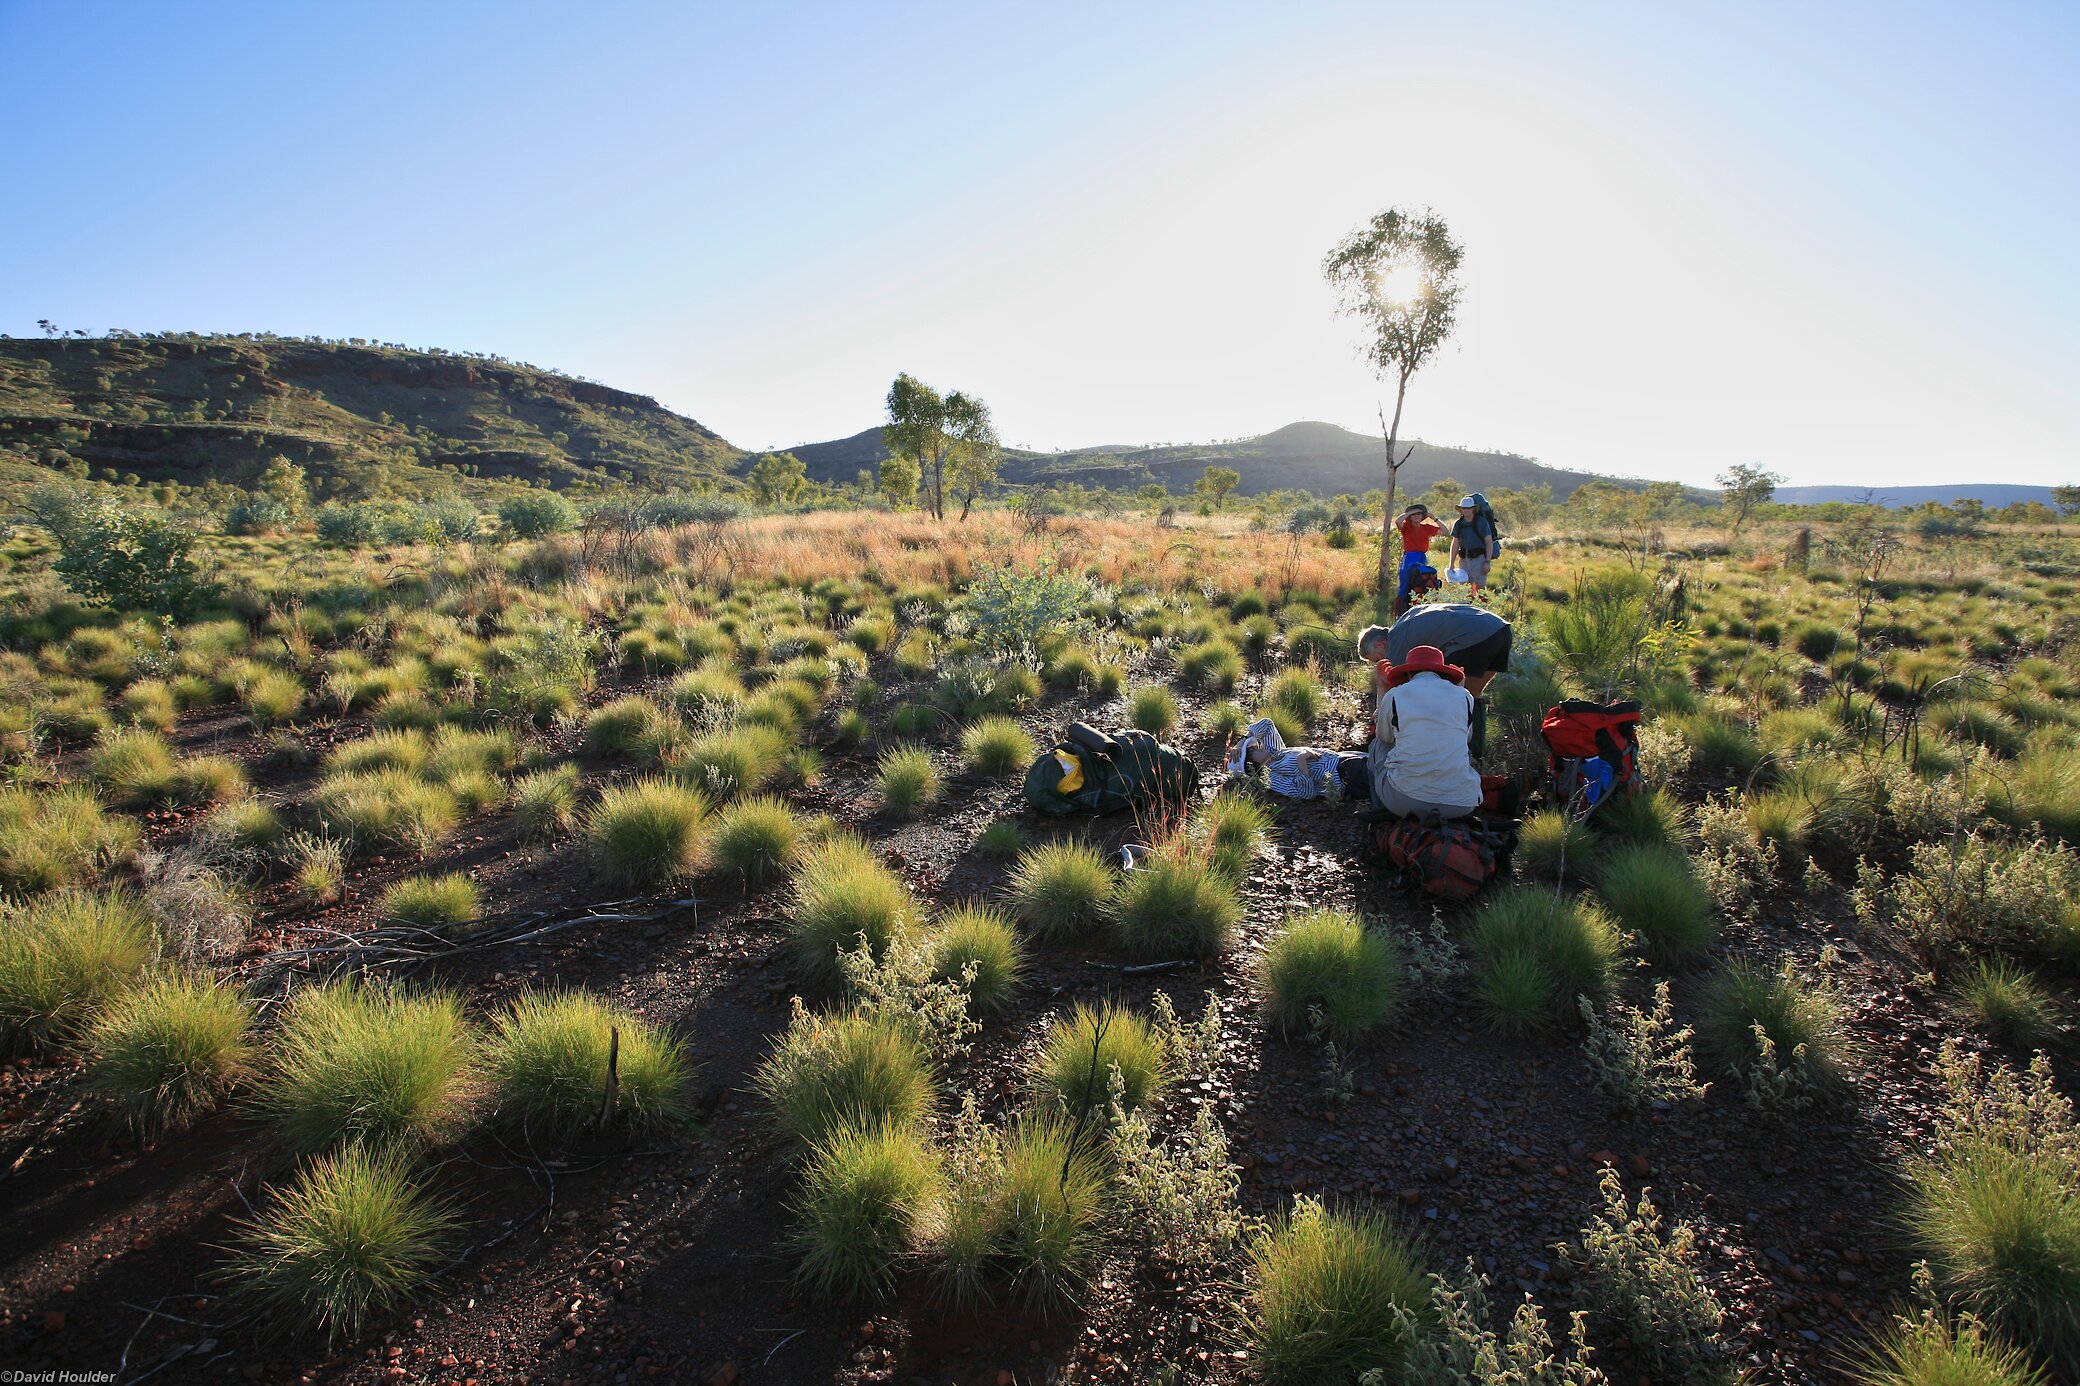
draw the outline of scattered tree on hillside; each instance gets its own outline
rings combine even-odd
[[[1151,482],[1143,485],[1135,493],[1138,501],[1145,507],[1152,509],[1160,509],[1169,503],[1169,497],[1166,488],[1160,483]]]
[[[1210,499],[1217,510],[1225,507],[1226,496],[1234,490],[1241,480],[1240,473],[1230,467],[1208,466],[1194,486],[1194,491]]]
[[[1736,464],[1717,478],[1722,490],[1722,507],[1730,518],[1729,531],[1736,534],[1755,508],[1769,501],[1784,478],[1760,467],[1746,464]]]
[[[896,456],[913,462],[919,475],[924,506],[937,518],[943,518],[946,458],[953,441],[948,430],[947,400],[931,387],[904,372],[898,375],[885,399],[889,418],[883,429],[883,442]]]
[[[788,451],[764,455],[748,470],[747,477],[760,504],[769,506],[791,504],[801,492],[806,482],[806,467],[802,461]]]
[[[1381,410],[1387,462],[1387,483],[1382,518],[1378,576],[1379,591],[1392,591],[1399,550],[1393,525],[1397,474],[1414,450],[1396,451],[1407,385],[1412,375],[1438,351],[1452,331],[1461,288],[1455,280],[1464,252],[1435,213],[1389,209],[1338,244],[1324,260],[1324,275],[1339,292],[1341,310],[1364,321],[1372,334],[1364,353],[1381,376],[1394,378],[1397,401],[1390,421]]]
[[[1656,481],[1648,484],[1641,495],[1647,519],[1651,522],[1664,521],[1675,517],[1687,502],[1688,488],[1678,481]]]
[[[1001,460],[1002,449],[987,405],[979,399],[956,391],[945,398],[947,429],[951,442],[949,462],[962,502],[961,521],[967,520],[974,502],[983,490],[996,476]]]
[[[2053,502],[2064,516],[2070,517],[2080,513],[2080,485],[2054,487],[2052,493]]]

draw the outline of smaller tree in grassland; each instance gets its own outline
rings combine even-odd
[[[906,373],[899,373],[886,398],[887,420],[882,432],[884,444],[896,457],[912,463],[919,480],[913,494],[921,494],[923,504],[936,517],[943,518],[946,459],[953,442],[948,430],[947,402],[935,389]],[[887,464],[883,463],[883,487],[887,489]]]
[[[1143,485],[1135,492],[1136,498],[1143,507],[1153,510],[1159,510],[1169,504],[1169,495],[1163,484],[1151,482]]]
[[[1730,533],[1737,533],[1756,508],[1770,501],[1777,486],[1784,480],[1782,476],[1755,465],[1736,464],[1717,478],[1722,490],[1722,508],[1728,519]]]
[[[962,500],[961,519],[966,521],[976,499],[996,475],[1001,461],[1002,449],[988,406],[978,398],[957,391],[946,397],[945,406],[948,432],[951,439],[950,462],[956,488]]]
[[[917,499],[920,485],[920,472],[917,462],[912,458],[899,453],[885,459],[880,463],[878,475],[878,488],[895,505],[899,507],[910,504]]]
[[[58,536],[62,550],[54,568],[70,590],[90,602],[121,610],[142,610],[177,618],[188,616],[212,594],[191,553],[197,535],[190,526],[163,515],[106,504],[87,508]]]
[[[2080,513],[2080,485],[2056,486],[2052,491],[2052,499],[2059,511],[2068,518]]]
[[[574,528],[580,518],[576,508],[560,494],[547,490],[529,490],[513,496],[501,503],[498,512],[500,518],[515,535],[525,538],[536,538]]]
[[[1227,496],[1238,486],[1241,479],[1239,472],[1228,467],[1210,466],[1205,469],[1194,488],[1196,492],[1209,499],[1215,509],[1224,509]]]
[[[782,452],[763,455],[749,470],[747,477],[760,504],[770,506],[790,504],[798,497],[807,481],[805,464],[791,453]]]

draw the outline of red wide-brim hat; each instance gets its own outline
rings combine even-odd
[[[1424,645],[1411,648],[1406,661],[1399,665],[1381,665],[1390,686],[1399,686],[1418,673],[1428,672],[1440,675],[1455,684],[1463,683],[1464,669],[1447,662],[1441,648]]]

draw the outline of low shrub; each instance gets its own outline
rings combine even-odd
[[[1060,938],[1080,933],[1104,921],[1113,886],[1114,871],[1095,849],[1083,842],[1057,840],[1029,849],[1021,855],[1010,874],[1008,886],[1011,912],[1028,931],[1042,938]]]
[[[944,1175],[937,1156],[915,1129],[901,1125],[838,1128],[811,1148],[793,1204],[798,1226],[793,1242],[802,1255],[800,1278],[816,1292],[876,1299],[885,1297],[893,1288],[898,1265],[920,1246],[944,1199]]]
[[[879,858],[865,842],[846,835],[824,843],[810,853],[797,870],[792,888],[790,926],[798,958],[807,976],[828,982],[842,979],[839,956],[858,947],[862,939],[877,958],[885,955],[891,944],[913,932],[918,922],[917,905],[907,886]]]
[[[698,873],[711,843],[707,801],[697,791],[664,778],[648,778],[608,788],[586,818],[586,833],[604,876],[617,885],[639,887],[661,886]]]
[[[1661,846],[1625,847],[1606,856],[1595,873],[1597,895],[1616,916],[1619,923],[1641,939],[1648,954],[1660,962],[1673,962],[1693,958],[1707,950],[1719,935],[1719,924],[1711,899],[1691,869],[1688,858]]]
[[[1211,958],[1219,954],[1227,945],[1243,913],[1234,877],[1216,866],[1211,852],[1195,846],[1186,835],[1178,835],[1156,846],[1135,868],[1118,875],[1108,912],[1122,949],[1137,959]]]
[[[430,1146],[444,1143],[465,1128],[473,1116],[475,1085],[470,1066],[474,1041],[456,997],[441,993],[416,995],[385,986],[338,983],[301,990],[291,1001],[272,1053],[272,1070],[261,1092],[261,1103],[292,1150],[310,1154],[346,1141],[366,1141],[381,1145]]]
[[[1271,1386],[1304,1386],[1355,1380],[1361,1373],[1382,1368],[1395,1380],[1403,1357],[1418,1337],[1431,1292],[1415,1240],[1383,1214],[1365,1210],[1333,1211],[1305,1195],[1296,1197],[1292,1211],[1258,1236],[1251,1250],[1252,1276],[1258,1308],[1249,1333],[1249,1351],[1255,1368]]]
[[[335,1342],[358,1337],[369,1319],[407,1303],[432,1282],[448,1256],[455,1218],[450,1208],[413,1183],[407,1160],[398,1154],[355,1146],[314,1160],[244,1228],[247,1246],[231,1261],[230,1272],[239,1292],[277,1320],[318,1331]]]
[[[1707,1087],[1697,1081],[1690,1049],[1693,1029],[1675,1025],[1668,982],[1656,982],[1651,1005],[1639,1010],[1614,997],[1602,1016],[1584,997],[1578,1002],[1585,1026],[1583,1053],[1593,1082],[1621,1110],[1647,1113],[1660,1104],[1670,1104],[1703,1095]]]
[[[159,941],[142,907],[130,895],[63,892],[38,896],[21,905],[0,908],[0,1038],[12,1049],[41,1049],[72,1042],[103,1007],[118,997],[159,954]]]
[[[773,1111],[778,1127],[801,1148],[812,1148],[842,1128],[866,1129],[892,1126],[919,1130],[936,1108],[937,1094],[930,1065],[920,1044],[898,1026],[851,1013],[819,1014],[798,1007],[790,1026],[755,1076],[754,1084]]]
[[[1354,913],[1323,908],[1289,919],[1261,959],[1261,976],[1267,994],[1266,1009],[1273,1023],[1290,1035],[1315,1029],[1344,1044],[1393,1018],[1400,1001],[1403,979],[1397,948],[1385,935],[1366,929]]]
[[[937,801],[942,789],[941,777],[929,751],[921,747],[909,746],[890,750],[881,757],[876,770],[876,783],[881,811],[893,817],[904,819],[915,817],[921,810]]]
[[[105,1099],[133,1133],[147,1139],[185,1128],[249,1073],[254,1052],[249,1036],[252,1009],[241,993],[205,977],[166,975],[144,983],[115,998],[95,1017],[85,1044],[95,1056],[86,1078],[88,1088]]]
[[[1164,1039],[1138,1013],[1110,1001],[1098,1008],[1082,1003],[1066,1018],[1058,1017],[1051,1023],[1036,1064],[1034,1079],[1049,1105],[1078,1123],[1103,1118],[1111,1097],[1116,1096],[1123,1112],[1130,1112],[1158,1094],[1170,1080],[1170,1059]],[[1120,1088],[1112,1093],[1110,1073],[1118,1069]]]
[[[456,872],[437,875],[410,876],[399,880],[385,891],[381,906],[382,917],[389,922],[429,929],[457,926],[473,920],[480,910],[477,886],[467,875]]]
[[[992,777],[1002,777],[1023,771],[1035,759],[1037,748],[1034,739],[1014,720],[1007,717],[990,717],[977,722],[967,728],[962,735],[963,756],[970,770]]]
[[[931,940],[933,977],[942,980],[960,980],[972,965],[974,974],[966,980],[970,1011],[975,1014],[986,1014],[1001,1008],[1018,985],[1024,969],[1023,947],[1010,921],[988,906],[970,904],[958,907],[941,917]]]
[[[565,1137],[606,1119],[626,1129],[645,1130],[668,1126],[685,1119],[684,1089],[691,1069],[679,1042],[628,1011],[580,991],[525,991],[495,1021],[486,1046],[485,1069],[494,1086],[498,1117],[523,1126],[531,1134]],[[610,1055],[613,1078],[609,1104]]]
[[[1711,1373],[1727,1355],[1718,1331],[1724,1311],[1700,1275],[1703,1259],[1695,1229],[1682,1221],[1665,1230],[1662,1215],[1643,1191],[1636,1206],[1629,1207],[1617,1172],[1606,1168],[1600,1180],[1601,1209],[1582,1230],[1578,1246],[1563,1249],[1576,1268],[1577,1293],[1585,1307],[1629,1342],[1642,1367],[1673,1380]]]

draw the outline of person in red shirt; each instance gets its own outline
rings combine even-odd
[[[1428,561],[1428,552],[1432,541],[1443,532],[1443,526],[1430,516],[1426,506],[1418,503],[1408,506],[1396,523],[1404,548],[1393,612],[1397,617],[1411,605],[1412,587],[1418,573],[1428,570],[1434,577],[1434,570]]]

